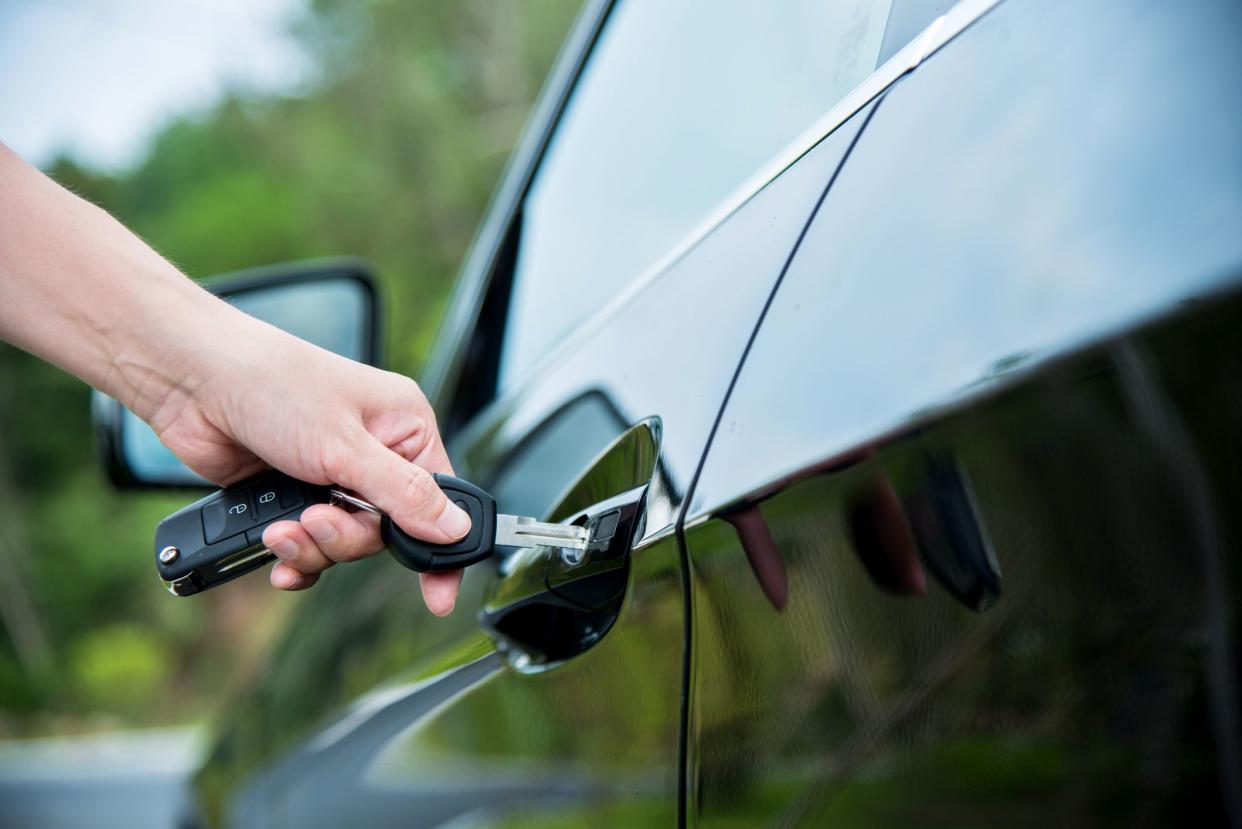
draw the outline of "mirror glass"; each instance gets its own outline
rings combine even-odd
[[[358,361],[369,362],[372,358],[372,295],[366,283],[351,277],[327,277],[304,282],[292,282],[254,287],[233,293],[223,292],[227,300],[245,312],[326,349]],[[134,414],[123,408],[119,429],[120,447],[126,464],[133,477],[143,482],[173,485],[211,485],[178,460],[160,441],[152,429]]]
[[[371,297],[362,282],[351,278],[337,278],[301,283],[292,283],[255,289],[226,298],[242,311],[326,349],[354,360],[364,362],[368,359],[370,308]]]

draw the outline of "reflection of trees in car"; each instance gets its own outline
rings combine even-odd
[[[771,774],[757,775],[756,754],[781,764],[784,790],[798,792],[784,813],[812,823],[878,812],[905,823],[930,804],[964,821],[1000,819],[1023,801],[1040,814],[1080,790],[1095,811],[1122,797],[1141,813],[1164,815],[1182,792],[1201,792],[1211,802],[1217,771],[1200,761],[1216,751],[1205,716],[1217,721],[1233,707],[1218,697],[1219,680],[1196,663],[1221,664],[1223,583],[1215,574],[1223,535],[1211,503],[1206,467],[1146,355],[1128,345],[1095,353],[969,409],[942,417],[834,463],[816,465],[762,490],[757,501],[726,509],[721,522],[690,530],[703,581],[712,592],[698,599],[705,638],[720,637],[719,645],[699,649],[700,671],[749,704],[730,705],[709,686],[700,712],[705,780],[729,781],[730,790],[704,793],[717,809],[775,794]],[[996,812],[975,795],[983,789],[1000,793]],[[743,576],[723,566],[745,559],[755,568]],[[1227,744],[1219,749],[1222,774],[1230,761]]]

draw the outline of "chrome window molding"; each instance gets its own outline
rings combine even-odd
[[[673,248],[589,317],[584,318],[559,345],[541,357],[518,384],[492,401],[484,411],[503,409],[530,381],[553,369],[563,356],[579,349],[583,340],[604,325],[640,293],[648,289],[680,259],[771,182],[847,120],[994,7],[1001,0],[961,0],[861,82],[841,100],[742,183]],[[496,253],[524,195],[555,123],[537,131],[537,142],[521,140],[457,283],[437,350],[424,377],[424,388],[439,412],[447,403],[457,380],[453,375],[460,362],[462,347],[481,306]],[[596,8],[584,11],[552,75],[561,76],[565,57],[572,56],[572,74],[549,83],[545,89],[558,95],[554,108],[541,99],[531,117],[531,124],[560,114],[612,4],[596,3]]]

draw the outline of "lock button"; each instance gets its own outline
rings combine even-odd
[[[235,535],[244,531],[255,523],[254,510],[248,489],[237,492],[230,492],[204,505],[201,511],[205,543],[211,544],[221,539]]]
[[[300,498],[294,499],[287,491],[289,482],[273,479],[252,488],[253,503],[257,522],[265,522],[277,517],[288,511],[301,503],[289,503],[294,500],[300,502]],[[292,487],[296,491],[296,484]]]

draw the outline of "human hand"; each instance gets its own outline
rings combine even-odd
[[[214,307],[215,324],[161,363],[180,366],[179,378],[143,414],[162,440],[189,468],[222,485],[249,477],[269,465],[298,479],[319,484],[333,483],[357,492],[389,515],[405,532],[430,542],[447,542],[465,536],[471,524],[467,515],[443,495],[430,473],[453,473],[429,404],[416,383],[408,378],[360,364],[321,349],[229,308]],[[311,586],[327,567],[373,554],[383,548],[376,518],[366,513],[350,513],[325,503],[307,508],[299,521],[280,521],[266,528],[262,540],[280,558],[269,576],[274,587],[295,591]],[[419,575],[425,602],[433,614],[444,615],[452,610],[461,576],[460,572]]]
[[[334,483],[354,490],[383,510],[405,531],[430,543],[453,541],[469,532],[469,518],[440,492],[430,473],[452,471],[427,400],[413,381],[336,356],[246,315],[196,285],[105,212],[68,192],[0,145],[0,337],[54,363],[114,397],[153,426],[163,442],[194,470],[221,485],[243,479],[268,466],[314,484]],[[283,589],[305,589],[331,564],[370,555],[382,548],[377,523],[370,517],[319,504],[305,510],[300,522],[278,522],[265,530],[264,541],[281,559],[271,572],[272,584]],[[422,575],[423,596],[432,613],[447,614],[454,604],[461,573]]]

